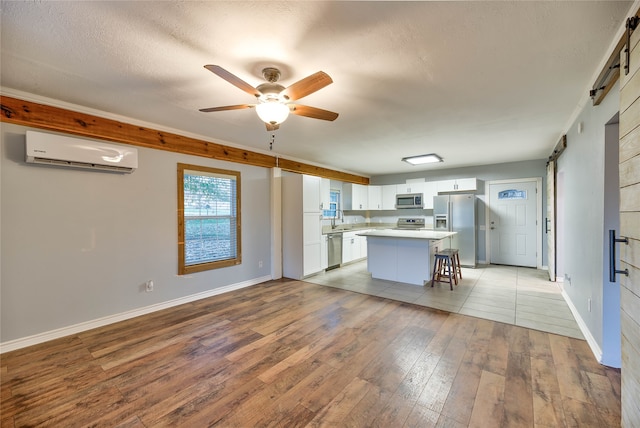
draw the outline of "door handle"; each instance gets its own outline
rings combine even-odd
[[[549,233],[550,231],[549,225],[550,225],[551,220],[549,218],[545,218],[546,222],[546,233]]]
[[[616,243],[624,243],[628,245],[628,238],[615,238],[615,230],[609,230],[609,282],[616,282],[616,274],[623,274],[627,277],[629,274],[628,269],[620,270],[616,269]]]

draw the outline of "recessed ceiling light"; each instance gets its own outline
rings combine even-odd
[[[443,159],[435,153],[430,154],[416,156],[413,156],[402,158],[402,161],[415,165],[431,163],[443,162]]]

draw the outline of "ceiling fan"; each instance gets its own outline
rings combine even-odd
[[[266,81],[255,88],[238,77],[218,65],[204,65],[205,68],[242,90],[256,97],[258,102],[254,104],[243,104],[200,109],[201,112],[211,112],[252,108],[255,107],[258,115],[265,123],[268,131],[278,130],[280,124],[288,117],[289,113],[321,120],[333,121],[338,117],[338,113],[313,107],[290,103],[324,88],[333,82],[330,76],[321,71],[315,73],[293,84],[286,88],[276,82],[280,77],[280,71],[274,67],[267,67],[261,70]]]

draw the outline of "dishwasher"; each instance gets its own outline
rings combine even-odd
[[[337,232],[335,233],[330,233],[327,235],[328,241],[328,266],[326,270],[330,270],[336,268],[340,266],[342,262],[342,232]]]

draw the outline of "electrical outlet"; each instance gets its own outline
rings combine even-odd
[[[154,284],[152,280],[148,280],[146,283],[146,287],[145,288],[146,292],[150,292],[154,290]]]
[[[262,260],[258,262],[258,267],[261,268],[263,267],[263,262]]]

